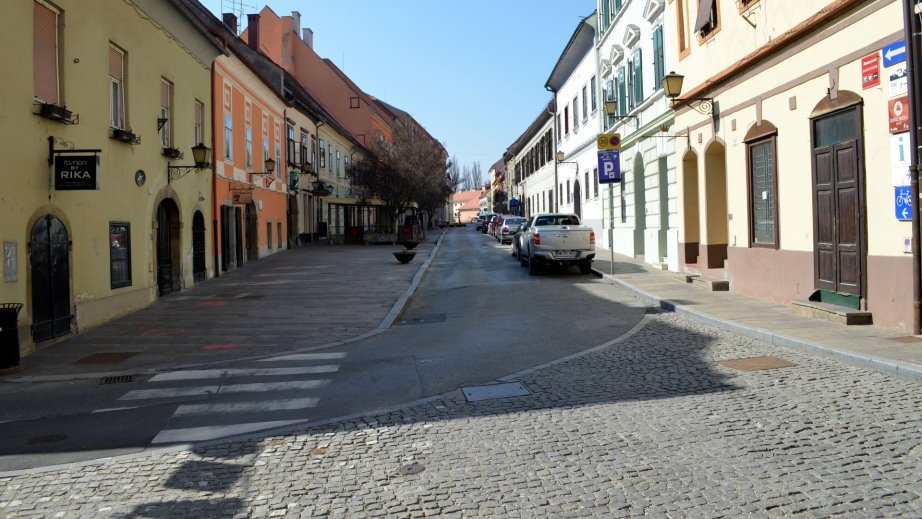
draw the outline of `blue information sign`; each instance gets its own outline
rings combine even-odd
[[[613,150],[598,150],[598,175],[600,184],[611,183],[616,183],[621,181],[620,159],[620,150],[615,149]]]
[[[883,66],[888,67],[898,63],[906,61],[906,46],[904,40],[899,40],[891,44],[884,46],[881,51],[883,58]]]
[[[911,186],[894,186],[895,205],[895,215],[898,220],[912,220],[912,207]]]

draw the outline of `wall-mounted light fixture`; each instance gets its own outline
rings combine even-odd
[[[617,115],[618,111],[618,104],[617,100],[612,99],[604,102],[604,110],[607,116],[616,120],[626,120],[632,123],[635,129],[639,127],[639,119],[637,116],[625,115]]]
[[[565,161],[565,155],[563,151],[557,151],[555,155],[556,162],[559,164],[569,163],[570,164],[579,164],[575,161]]]
[[[168,184],[184,176],[191,171],[197,171],[211,166],[211,150],[202,143],[192,146],[193,159],[195,164],[190,166],[174,166],[168,162]]]
[[[270,158],[266,158],[264,162],[264,167],[265,171],[259,172],[250,172],[250,175],[267,176],[272,176],[275,172],[276,163],[274,159]],[[268,181],[271,182],[271,177]]]
[[[662,84],[666,97],[670,99],[673,103],[691,108],[704,115],[713,115],[713,98],[678,98],[681,93],[684,76],[671,71],[662,79]]]

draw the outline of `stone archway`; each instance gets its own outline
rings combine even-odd
[[[179,209],[174,200],[166,197],[158,206],[156,218],[155,236],[156,266],[158,294],[162,296],[174,291],[180,290],[182,286],[181,241],[181,219]]]
[[[723,268],[727,255],[729,229],[728,218],[727,186],[725,148],[722,143],[715,141],[706,148],[704,159],[704,234],[699,253],[705,268]]]
[[[683,234],[681,251],[683,255],[683,264],[698,264],[700,237],[701,237],[699,192],[698,157],[694,151],[688,150],[682,158],[682,230]]]

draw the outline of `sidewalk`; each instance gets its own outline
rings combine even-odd
[[[167,295],[146,308],[63,339],[22,359],[19,370],[2,374],[0,381],[45,381],[152,373],[167,370],[237,361],[243,359],[319,348],[359,340],[387,329],[402,309],[433,255],[442,232],[436,230],[416,247],[417,255],[409,264],[399,264],[392,253],[403,248],[399,245],[334,245],[315,243],[267,256],[238,269],[201,283],[188,290]]]
[[[616,253],[614,274],[611,273],[610,251],[599,249],[592,269],[608,281],[628,288],[655,306],[689,316],[724,329],[779,345],[813,352],[841,359],[851,363],[891,372],[904,377],[922,380],[922,339],[896,329],[870,325],[848,326],[796,315],[790,307],[770,303],[730,292],[714,292],[687,282],[676,273],[656,269],[652,266]]]

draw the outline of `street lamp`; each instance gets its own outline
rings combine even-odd
[[[271,158],[267,158],[264,162],[265,171],[259,172],[251,172],[250,175],[266,176],[270,176],[274,174],[276,164],[275,160]],[[271,182],[271,178],[269,181]]]
[[[683,105],[693,109],[704,115],[713,115],[713,98],[679,98],[685,77],[672,71],[662,79],[662,84],[666,97],[678,105]],[[691,102],[697,102],[694,106]]]
[[[616,120],[627,120],[633,123],[635,129],[639,127],[639,119],[637,116],[627,115],[617,115],[618,109],[618,104],[617,100],[612,99],[604,102],[604,109],[607,116]]]
[[[191,148],[193,156],[194,165],[188,166],[174,166],[168,162],[168,185],[174,180],[177,180],[192,171],[197,171],[211,166],[210,160],[211,158],[211,150],[201,142]]]

